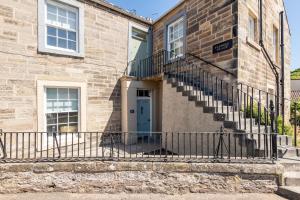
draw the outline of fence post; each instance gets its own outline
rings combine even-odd
[[[297,123],[298,125],[297,116],[297,102],[294,102],[294,114],[293,112],[294,116],[294,121],[293,119],[294,125],[294,146],[297,147]]]
[[[5,159],[7,155],[6,152],[6,150],[1,137],[2,137],[3,133],[2,129],[0,129],[0,144],[2,151],[3,155],[1,159]]]
[[[272,143],[271,145],[272,150],[271,159],[276,160],[277,160],[277,133],[275,133],[274,128],[274,124],[275,116],[274,109],[275,107],[273,102],[271,99],[270,104],[270,113],[271,127],[271,131],[272,133],[270,135]]]
[[[270,100],[270,114],[271,128],[271,133],[274,133],[275,132],[274,127],[274,105],[273,100]]]

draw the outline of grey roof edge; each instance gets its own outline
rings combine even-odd
[[[137,20],[141,22],[145,23],[149,25],[151,25],[153,24],[153,20],[150,19],[142,16],[139,16],[128,11],[120,7],[108,2],[105,0],[80,0],[78,1],[85,2],[92,2],[109,9],[122,14],[126,16]]]
[[[166,11],[157,19],[152,23],[154,24],[156,23],[165,17],[167,15],[178,7],[186,1],[184,0],[180,0],[178,3]]]

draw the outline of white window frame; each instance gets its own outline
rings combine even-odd
[[[78,132],[86,132],[86,126],[87,122],[86,118],[87,102],[87,83],[83,82],[71,82],[59,81],[37,80],[37,119],[38,131],[44,134],[39,134],[37,139],[38,143],[37,146],[39,151],[48,149],[53,147],[53,137],[48,137],[46,126],[46,97],[45,88],[78,88],[80,91],[79,101],[80,103],[79,108],[78,128]],[[65,135],[68,137],[61,137],[62,141],[60,141],[62,146],[66,145],[71,145],[72,141],[72,133],[71,135]],[[82,137],[77,139],[75,143],[77,142],[82,143]],[[81,135],[74,134],[73,136],[79,136]]]
[[[79,133],[81,129],[81,98],[81,88],[77,87],[63,87],[49,86],[45,86],[44,88],[45,106],[44,111],[45,109],[45,114],[44,112],[45,118],[45,129],[47,132],[47,119],[46,114],[48,114],[47,109],[47,89],[52,89],[50,88],[57,89],[73,89],[77,89],[78,91],[78,97],[77,102],[78,109],[77,111],[78,115],[77,124]],[[68,127],[69,125],[69,121],[68,122]],[[59,132],[58,130],[57,128],[57,132]],[[68,116],[68,121],[69,119],[69,117]],[[64,112],[59,112],[62,113]],[[58,125],[57,123],[56,126]],[[58,121],[58,118],[57,119]]]
[[[170,52],[171,52],[171,43],[181,39],[183,40],[182,45],[183,52],[181,54],[174,56],[175,57],[169,55],[168,59],[172,60],[175,59],[179,57],[183,57],[184,55],[184,48],[185,32],[184,34],[185,30],[184,31],[185,27],[184,24],[185,18],[186,17],[182,16],[171,23],[167,25],[167,51]],[[179,23],[182,23],[183,25],[183,33],[182,38],[178,38],[175,40],[170,41],[170,28],[174,26]]]
[[[43,53],[47,53],[63,55],[69,56],[80,57],[84,57],[84,4],[75,0],[38,0],[38,51]],[[48,1],[51,4],[55,5],[55,6],[63,8],[67,10],[74,10],[74,8],[78,9],[77,13],[77,21],[76,40],[77,38],[76,45],[76,51],[73,51],[68,49],[56,47],[51,46],[47,45],[47,5]]]
[[[45,88],[78,88],[80,92],[79,99],[80,104],[79,105],[78,110],[79,108],[78,130],[80,132],[85,132],[86,130],[86,106],[87,88],[87,84],[83,82],[75,82],[53,81],[48,81],[40,80],[38,81],[37,82],[37,91],[38,113],[38,131],[41,132],[45,132],[47,131],[46,126],[46,99]]]
[[[249,40],[253,42],[257,42],[257,18],[253,13],[249,12],[248,19],[247,37],[248,39]],[[250,20],[253,20],[253,27],[251,26],[250,25]]]

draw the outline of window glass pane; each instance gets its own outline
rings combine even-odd
[[[76,21],[72,20],[69,19],[68,22],[69,28],[73,30],[76,30]]]
[[[68,89],[66,88],[58,88],[58,99],[63,99],[67,100],[68,98]]]
[[[67,18],[59,16],[58,17],[58,22],[60,22],[62,26],[65,24],[67,24]]]
[[[78,89],[69,89],[70,100],[71,99],[76,99],[77,101],[78,97]]]
[[[63,39],[58,39],[58,47],[63,48],[67,48],[67,40]]]
[[[47,88],[46,91],[47,99],[51,99],[54,100],[52,99],[56,100],[57,98],[57,89],[55,88]]]
[[[78,103],[79,102],[78,95],[78,89],[70,88],[71,89],[65,88],[47,88],[46,92],[47,100],[46,118],[47,126],[47,130],[50,134],[53,130],[60,132],[78,132],[78,121],[79,117],[78,108],[79,108]],[[58,126],[58,130],[56,130],[57,128]]]
[[[70,112],[69,115],[69,122],[72,123],[77,123],[78,121],[78,112]]]
[[[69,132],[78,132],[78,123],[73,123],[69,125]]]
[[[68,14],[69,19],[74,20],[72,21],[76,21],[76,13],[69,11]]]
[[[58,15],[65,17],[67,17],[67,11],[65,9],[59,8],[58,9]]]
[[[168,35],[168,39],[169,43],[168,45],[170,53],[170,57],[173,58],[176,56],[184,54],[183,53],[183,38],[184,34],[183,25],[183,17],[175,22],[169,25],[168,31],[169,31]]]
[[[67,32],[64,30],[58,29],[58,36],[62,38],[67,38]]]
[[[47,126],[47,133],[57,132],[57,126],[55,125],[51,125]]]
[[[64,7],[62,3],[62,7],[55,6],[48,3],[47,6],[47,19],[46,23],[48,23],[47,26],[47,36],[51,36],[47,38],[47,44],[50,46],[57,47],[74,51],[77,51],[78,47],[77,41],[78,27],[78,15],[79,9],[74,10],[74,8],[70,9],[68,7]],[[56,27],[58,28],[53,28]]]
[[[49,13],[47,15],[47,20],[50,21],[55,21],[53,22],[57,21],[57,16],[53,14]]]
[[[76,32],[68,31],[68,40],[71,40],[76,41]]]
[[[59,111],[57,109],[57,100],[47,100],[47,113],[51,113]]]
[[[78,111],[78,101],[76,100],[72,100],[71,102],[70,100],[70,105],[71,103],[69,110],[70,111]]]
[[[56,14],[57,12],[57,7],[50,4],[47,4],[47,12],[50,13]]]
[[[61,124],[58,126],[59,132],[69,132],[69,128],[67,124]]]
[[[50,114],[46,114],[47,118],[47,123],[48,125],[52,125],[55,124],[56,126],[57,122],[57,113],[54,113]]]
[[[48,36],[56,36],[57,35],[56,30],[58,29],[51,27],[48,26],[47,28],[47,32]]]
[[[59,124],[63,123],[67,124],[68,122],[68,113],[58,113],[58,123],[61,123]]]
[[[68,49],[76,51],[76,42],[70,41],[68,41]]]
[[[57,42],[55,37],[48,36],[47,39],[47,44],[50,46],[57,46]]]

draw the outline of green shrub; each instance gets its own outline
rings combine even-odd
[[[285,124],[284,129],[285,136],[286,135],[293,136],[293,128],[291,124],[289,123],[287,124]],[[277,120],[278,126],[278,133],[281,134],[282,134],[283,123],[282,123],[283,121],[282,116],[279,116]]]
[[[269,125],[271,123],[270,118],[270,113],[266,113],[266,116],[265,115],[265,110],[263,106],[261,106],[260,119],[260,123],[261,125],[265,125],[266,123],[266,118],[267,116],[268,120],[267,125]],[[255,121],[257,124],[259,120],[258,104],[257,102],[253,102],[252,117]],[[251,102],[249,99],[249,106],[246,107],[246,117],[249,118],[251,117],[251,107],[250,102]],[[243,109],[242,110],[243,112]]]

